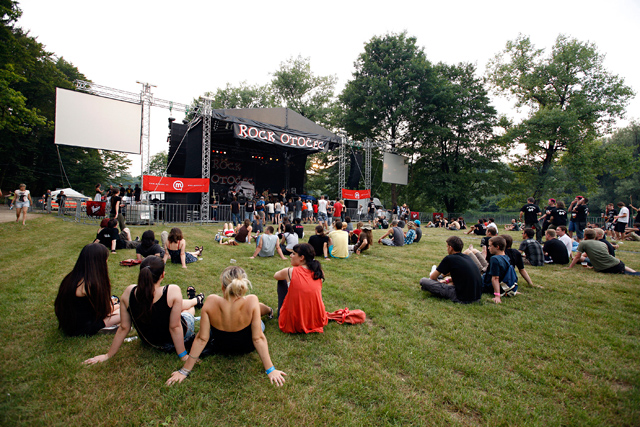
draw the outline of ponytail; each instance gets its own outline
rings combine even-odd
[[[160,279],[164,271],[164,263],[162,259],[156,256],[150,256],[145,258],[141,264],[138,280],[138,286],[136,292],[136,297],[140,305],[141,310],[139,318],[144,321],[148,320],[152,309],[154,297],[155,285]]]
[[[225,286],[224,291],[224,298],[229,300],[233,297],[241,297],[245,295],[251,286],[251,284],[249,280],[245,278],[235,278],[229,284]]]
[[[311,245],[307,243],[302,243],[294,246],[293,251],[303,258],[308,269],[313,272],[313,280],[324,280],[324,274],[319,261],[315,260],[315,251]]]
[[[245,295],[252,286],[250,281],[249,281],[245,270],[237,266],[230,266],[224,269],[220,276],[224,291],[224,298],[229,300],[233,297],[241,297]]]

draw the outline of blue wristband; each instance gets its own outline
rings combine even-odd
[[[187,355],[187,351],[186,350],[184,351],[177,356],[180,358],[180,359],[186,355]]]
[[[275,366],[272,366],[272,367],[265,371],[265,372],[267,375],[274,371],[275,370]]]

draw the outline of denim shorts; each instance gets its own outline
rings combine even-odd
[[[319,221],[322,222],[326,222],[328,217],[326,212],[318,212],[317,216]]]
[[[187,312],[182,312],[181,315],[185,322],[187,326],[187,331],[185,332],[184,339],[186,341],[192,336],[195,334],[195,318],[191,313]]]
[[[25,201],[23,202],[15,202],[15,205],[16,209],[21,209],[24,207],[30,208],[30,203],[29,201]]]

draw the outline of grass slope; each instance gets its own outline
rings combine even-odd
[[[0,425],[79,425],[102,426],[125,425],[281,425],[285,426],[316,425],[640,425],[640,332],[640,280],[636,277],[598,274],[578,266],[571,271],[558,267],[527,268],[533,280],[546,289],[531,289],[521,280],[522,295],[496,306],[485,295],[481,304],[465,306],[434,298],[419,289],[418,282],[446,254],[444,241],[453,231],[426,229],[422,242],[403,248],[376,247],[365,255],[322,263],[327,277],[322,291],[327,311],[346,307],[366,310],[368,322],[354,326],[329,324],[324,334],[286,335],[279,331],[276,320],[265,322],[270,353],[276,367],[288,373],[288,381],[282,389],[270,385],[256,353],[241,357],[211,357],[204,360],[183,384],[169,388],[163,384],[180,363],[175,355],[165,355],[141,346],[140,341],[125,343],[116,357],[99,366],[83,367],[82,360],[107,351],[113,336],[68,339],[58,331],[53,305],[59,283],[72,267],[81,248],[95,236],[95,227],[64,222],[54,217],[38,216],[23,227],[14,223],[0,224],[0,333],[3,359],[0,383]],[[184,227],[188,247],[204,244],[204,259],[184,270],[178,265],[167,265],[166,282],[179,284],[185,293],[189,284],[208,294],[220,292],[219,274],[232,258],[247,271],[255,292],[265,304],[278,305],[273,273],[289,263],[275,258],[250,260],[253,246],[225,247],[212,242],[217,227]],[[122,292],[127,285],[136,282],[137,268],[119,267],[119,260],[134,257],[134,251],[122,250],[108,259],[114,295]],[[640,270],[640,243],[625,242],[618,255],[627,265]],[[465,236],[464,242],[479,245],[479,239]],[[133,235],[141,235],[143,228],[133,228]]]

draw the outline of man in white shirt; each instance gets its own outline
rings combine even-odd
[[[556,228],[557,238],[562,242],[563,242],[567,249],[570,260],[571,259],[573,246],[573,240],[568,236],[567,231],[568,231],[566,226],[562,225]]]
[[[321,196],[320,200],[318,202],[318,219],[319,225],[322,225],[325,230],[328,228],[327,219],[327,201],[325,198],[325,196]]]
[[[617,204],[618,208],[619,206],[619,211],[618,215],[614,216],[614,223],[615,221],[614,231],[616,240],[620,241],[624,240],[625,229],[629,222],[629,210],[622,201]]]

